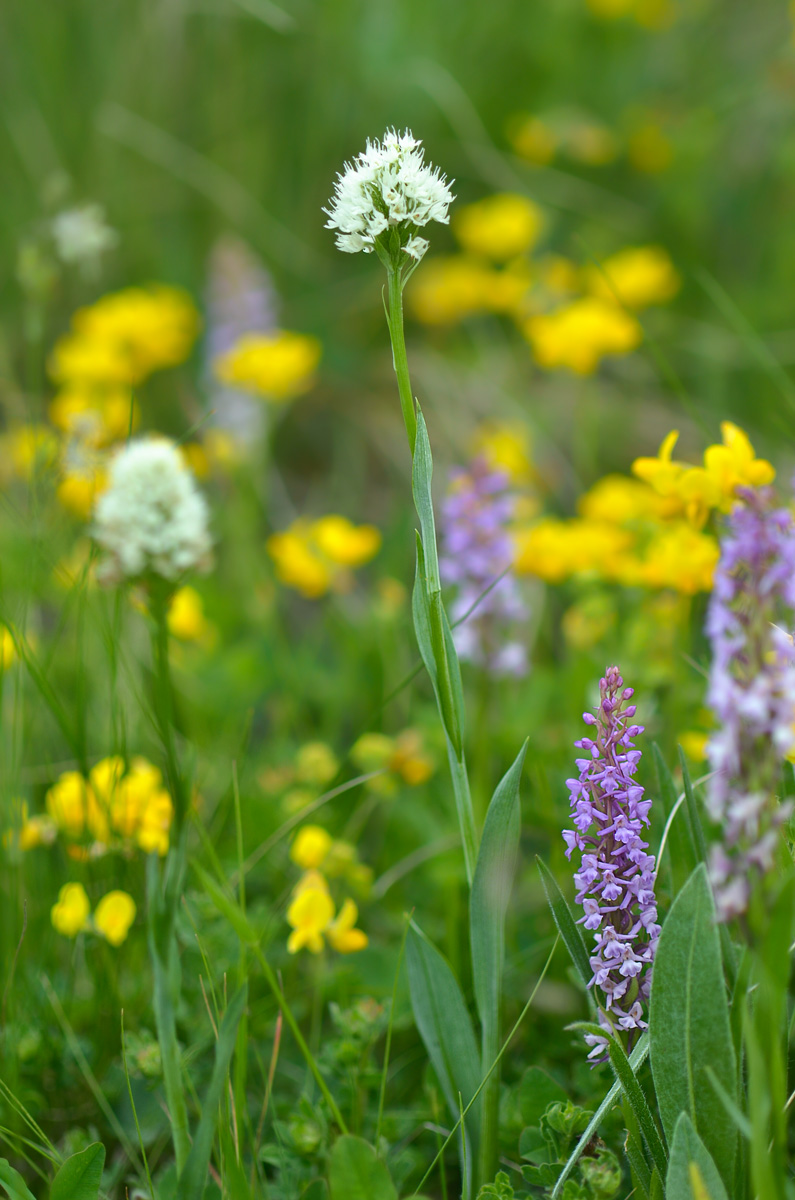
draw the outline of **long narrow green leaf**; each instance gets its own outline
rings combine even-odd
[[[621,1094],[621,1086],[617,1081],[606,1095],[568,1159],[559,1177],[551,1194],[550,1200],[561,1200],[566,1182],[581,1156],[593,1139],[603,1121],[615,1105]],[[649,1053],[649,1034],[644,1033],[629,1056],[629,1062],[633,1071],[637,1072]]]
[[[579,926],[556,880],[542,859],[536,857],[546,895],[557,927],[586,989],[593,975],[590,965],[588,952]]]
[[[504,955],[505,921],[518,858],[521,823],[519,788],[528,744],[526,740],[515,761],[496,788],[488,809],[476,865],[470,900],[470,934],[475,997],[482,1028],[481,1072],[485,1073],[499,1051]],[[494,1071],[483,1093],[482,1112],[480,1184],[493,1180],[498,1160],[498,1119],[500,1080],[499,1072]]]
[[[628,1160],[641,1194],[644,1200],[650,1200],[651,1172],[644,1156],[639,1137],[628,1130],[624,1145],[624,1151]]]
[[[674,894],[677,894],[697,865],[699,860],[695,845],[695,836],[693,832],[687,807],[680,806],[672,822],[668,836],[670,851],[667,857]],[[678,790],[658,745],[655,742],[652,746],[652,755],[655,765],[658,783],[658,793],[661,801],[665,821],[669,818],[679,799]]]
[[[737,1139],[735,1127],[709,1082],[706,1071],[710,1066],[728,1094],[735,1098],[738,1093],[737,1067],[731,1033],[726,989],[721,963],[721,951],[712,896],[704,864],[700,864],[673,904],[662,930],[656,955],[649,1016],[652,1070],[663,1129],[671,1142],[680,1114],[686,1112],[716,1163],[727,1186],[731,1186]]]
[[[609,1039],[609,1052],[611,1065],[633,1111],[653,1161],[661,1176],[665,1176],[667,1168],[667,1154],[643,1090],[631,1066],[623,1046],[615,1037]]]
[[[676,1124],[666,1182],[666,1200],[728,1200],[728,1196],[715,1162],[696,1132],[687,1114],[682,1112]]]
[[[215,1051],[215,1060],[210,1082],[202,1102],[202,1114],[188,1158],[178,1181],[177,1194],[178,1200],[200,1200],[205,1187],[214,1137],[219,1104],[227,1082],[230,1061],[235,1048],[237,1029],[247,1001],[247,984],[243,984],[231,1000],[219,1028]]]
[[[416,1023],[452,1115],[457,1118],[459,1113],[459,1096],[466,1107],[481,1083],[480,1058],[470,1017],[459,986],[448,963],[413,921],[407,940],[406,957],[411,999]],[[473,1159],[477,1161],[477,1134],[480,1124],[480,1101],[471,1111],[466,1123],[467,1141],[472,1150]]]

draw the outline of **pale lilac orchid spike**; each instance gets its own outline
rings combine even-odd
[[[527,621],[528,612],[510,568],[514,552],[510,531],[515,505],[508,473],[492,468],[480,457],[467,468],[457,468],[451,472],[448,490],[441,506],[440,537],[440,569],[443,582],[456,587],[456,595],[450,610],[454,627],[453,636],[460,659],[475,662],[495,674],[521,676],[528,672],[527,651],[522,639],[510,636],[519,622]]]
[[[600,704],[595,714],[587,712],[582,717],[593,733],[574,743],[584,756],[576,760],[580,777],[568,780],[574,829],[563,831],[569,858],[575,849],[583,855],[576,875],[577,899],[585,912],[578,922],[593,933],[590,986],[599,992],[599,1023],[610,1033],[623,1033],[629,1049],[646,1025],[644,1006],[650,994],[652,965],[659,936],[655,891],[656,864],[641,833],[649,823],[650,801],[634,778],[642,755],[631,740],[644,731],[642,726],[632,723],[637,709],[630,701],[634,690],[626,686],[617,667],[612,666],[600,682]],[[595,1062],[607,1059],[608,1040],[591,1033],[584,1038],[591,1049],[588,1058]]]
[[[737,488],[738,502],[728,518],[706,623],[713,654],[707,700],[719,724],[706,747],[712,774],[707,800],[708,813],[720,828],[720,839],[711,852],[710,873],[719,919],[727,921],[746,912],[755,882],[772,871],[782,823],[792,814],[792,804],[777,804],[775,789],[783,757],[793,748],[795,709],[795,659],[790,631],[795,623],[795,523],[790,509],[774,508],[772,490]]]

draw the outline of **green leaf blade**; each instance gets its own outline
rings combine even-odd
[[[650,1007],[649,1027],[652,1069],[662,1124],[670,1143],[681,1113],[687,1113],[711,1157],[718,1163],[725,1182],[731,1186],[737,1138],[735,1126],[710,1083],[708,1071],[711,1067],[725,1092],[734,1099],[738,1093],[737,1069],[729,1018],[727,996],[721,963],[721,951],[713,901],[704,864],[698,867],[676,899],[664,925],[656,955]]]
[[[332,1150],[329,1176],[331,1200],[397,1200],[397,1192],[385,1164],[377,1157],[374,1148],[362,1139],[351,1135],[344,1135],[336,1140]]]
[[[728,1200],[727,1192],[715,1163],[693,1126],[687,1114],[683,1112],[676,1123],[666,1181],[666,1200]],[[694,1165],[697,1170],[697,1175],[692,1169]]]
[[[62,1164],[53,1181],[49,1200],[97,1200],[105,1159],[105,1147],[99,1142],[90,1145],[83,1151],[73,1155]]]

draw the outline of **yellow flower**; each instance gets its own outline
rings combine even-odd
[[[136,915],[136,905],[132,897],[124,891],[114,890],[104,896],[98,903],[94,913],[93,921],[95,929],[113,946],[118,947],[125,941]]]
[[[100,842],[107,842],[109,831],[107,812],[98,802],[91,787],[79,772],[71,771],[62,774],[58,780],[47,792],[45,802],[48,813],[58,828],[68,839],[77,840],[87,833]]]
[[[509,193],[493,195],[459,209],[453,219],[453,230],[466,252],[502,262],[527,252],[535,245],[543,224],[541,210],[525,196]]]
[[[36,474],[54,465],[57,453],[57,442],[51,430],[39,425],[23,425],[13,427],[0,435],[0,481],[7,483],[14,479],[29,481]]]
[[[0,625],[0,669],[4,671],[8,669],[12,665],[16,658],[16,648],[13,636],[7,627]]]
[[[134,381],[134,374],[129,358],[122,345],[93,336],[88,336],[72,332],[62,336],[56,343],[48,361],[49,374],[56,383],[75,387],[95,386],[99,384],[118,385],[128,385]]]
[[[180,640],[194,642],[208,642],[212,640],[214,628],[204,615],[202,597],[193,587],[186,585],[176,591],[171,600],[167,616],[168,626],[172,635]]]
[[[51,910],[51,922],[56,931],[69,938],[74,938],[85,928],[90,912],[90,902],[83,886],[78,883],[67,883],[60,889],[58,900]]]
[[[94,345],[103,346],[127,362],[127,370],[120,380],[132,383],[140,382],[155,370],[179,364],[187,358],[198,333],[199,318],[190,296],[182,290],[164,285],[153,285],[149,287],[132,287],[104,296],[94,304],[75,313],[72,324],[77,336]],[[97,372],[92,376],[109,382],[121,378],[116,374],[102,375]],[[60,378],[76,378],[75,374],[61,369]]]
[[[144,758],[136,757],[131,763],[129,772],[120,778],[113,792],[110,804],[111,825],[122,837],[134,840],[145,853],[158,853],[161,857],[168,851],[170,826],[173,818],[173,805],[169,793],[164,789],[161,772]]]
[[[637,321],[617,305],[594,297],[584,297],[548,314],[540,314],[530,317],[525,324],[525,333],[539,365],[547,369],[564,367],[579,375],[592,374],[598,367],[603,356],[626,354],[635,348],[642,340],[642,330]]]
[[[137,844],[146,853],[156,853],[162,857],[167,853],[169,846],[169,833],[173,817],[173,805],[169,793],[162,787],[151,790],[141,815],[136,837]]]
[[[646,549],[636,577],[626,579],[630,583],[637,582],[652,588],[670,588],[687,595],[711,590],[714,572],[720,553],[718,542],[714,537],[694,529],[688,522],[676,522],[663,528],[652,539]]]
[[[666,436],[661,445],[656,458],[642,457],[635,460],[631,468],[634,475],[651,485],[658,494],[665,497],[679,496],[682,477],[687,469],[686,465],[672,460],[673,450],[680,433],[674,429]]]
[[[775,470],[767,460],[756,458],[753,446],[745,433],[731,422],[723,422],[721,426],[722,444],[710,445],[704,453],[704,469],[695,468],[687,472],[682,482],[682,492],[688,499],[691,488],[701,494],[702,484],[706,483],[703,493],[706,497],[714,490],[718,497],[713,503],[725,511],[731,507],[738,486],[755,487],[769,485],[775,477]]]
[[[695,762],[704,762],[707,757],[707,746],[709,739],[709,734],[698,730],[689,730],[681,733],[678,740],[685,754]]]
[[[484,312],[511,313],[520,310],[531,281],[527,268],[523,263],[512,264],[500,271],[478,260],[460,255],[432,258],[417,276],[409,293],[412,312],[417,319],[429,325],[449,325]]]
[[[293,930],[288,940],[287,946],[289,953],[294,954],[304,947],[316,954],[321,952],[324,945],[323,936],[334,916],[334,904],[325,887],[315,883],[305,884],[296,893],[287,911],[287,919]]]
[[[266,542],[267,549],[275,564],[277,578],[284,584],[294,588],[307,598],[314,599],[324,595],[331,587],[335,572],[330,563],[321,558],[312,544],[311,529],[308,522],[296,521],[288,530],[274,534]]]
[[[661,495],[647,483],[620,474],[611,474],[597,481],[578,501],[578,511],[582,517],[592,521],[605,522],[621,525],[640,521],[657,520],[679,515],[684,507],[678,498]]]
[[[306,825],[299,830],[292,844],[290,851],[290,858],[300,867],[305,870],[317,869],[322,865],[331,848],[333,840],[326,830],[316,825]]]
[[[104,491],[107,481],[105,471],[100,470],[86,474],[82,471],[66,471],[56,487],[56,496],[60,504],[75,517],[84,521],[89,518],[99,495]]]
[[[322,354],[321,344],[316,338],[286,331],[279,331],[271,334],[247,334],[236,343],[229,352],[216,360],[215,369],[220,380],[254,392],[274,402],[285,401],[309,390],[314,382],[314,375]]]
[[[588,289],[592,294],[606,301],[619,301],[630,308],[639,309],[669,301],[677,292],[682,282],[666,251],[660,246],[644,246],[635,248],[627,248],[606,259],[599,267],[592,265],[586,269],[586,281]]]
[[[129,389],[121,387],[93,388],[70,386],[62,390],[54,397],[49,406],[49,418],[55,426],[67,435],[96,446],[103,446],[126,437],[137,428],[140,420],[140,410]]]
[[[514,121],[510,136],[513,147],[520,156],[537,165],[546,165],[554,159],[558,144],[558,138],[552,127],[537,116],[528,115]]]
[[[573,575],[589,574],[606,578],[614,578],[626,555],[633,545],[633,536],[627,531],[609,523],[575,518],[568,521],[552,517],[545,517],[527,529],[516,533],[517,554],[514,565],[517,573],[533,575],[552,583],[557,583]]]
[[[299,519],[287,530],[273,535],[268,539],[267,548],[276,565],[276,574],[280,581],[295,588],[308,598],[317,598],[333,587],[343,591],[349,579],[344,568],[354,568],[364,565],[377,553],[381,543],[381,533],[371,525],[356,526],[342,516],[330,515],[311,522]]]
[[[328,515],[315,521],[312,527],[313,540],[321,552],[334,563],[348,567],[358,567],[370,561],[379,550],[381,543],[381,535],[378,529],[370,525],[354,526],[347,518],[336,515]]]
[[[339,768],[339,761],[330,746],[323,742],[317,742],[305,743],[298,751],[295,760],[295,778],[303,783],[321,785],[328,783],[336,775]]]
[[[406,729],[395,739],[393,751],[388,761],[389,769],[402,776],[403,780],[411,786],[417,786],[427,781],[433,773],[434,767],[433,761],[423,750],[421,734],[417,730]]]
[[[20,850],[25,851],[44,845],[51,845],[55,839],[57,831],[53,821],[45,815],[35,815],[28,818],[25,812],[25,818],[18,833],[18,843]]]
[[[333,948],[343,954],[353,953],[364,949],[368,943],[367,935],[355,927],[358,916],[358,909],[353,900],[346,898],[335,920],[331,921],[326,930],[326,935]]]
[[[530,449],[530,437],[527,429],[524,425],[494,422],[482,425],[478,430],[473,442],[473,453],[483,457],[492,469],[505,471],[515,483],[526,483],[533,477],[534,473]]]

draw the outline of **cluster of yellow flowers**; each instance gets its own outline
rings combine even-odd
[[[400,785],[418,786],[426,782],[434,773],[435,761],[424,749],[422,734],[416,729],[406,729],[394,738],[378,732],[366,733],[357,740],[351,751],[351,759],[363,773],[378,771],[383,773],[374,777],[369,784],[371,789],[383,795],[393,795]]]
[[[223,382],[254,393],[273,403],[283,403],[307,391],[312,387],[322,351],[320,342],[314,337],[287,331],[277,331],[269,334],[248,334],[240,338],[228,352],[217,359],[214,365],[217,376]]]
[[[530,257],[544,228],[544,217],[536,205],[521,195],[499,194],[460,209],[452,227],[464,253],[430,260],[410,292],[414,314],[427,324],[450,324],[480,313],[499,313],[513,318],[531,347],[537,363],[545,369],[564,368],[581,375],[592,374],[605,356],[627,354],[642,341],[642,327],[632,312],[671,300],[681,283],[667,253],[660,246],[626,247],[600,264],[579,269],[573,262],[552,255],[531,261]]]
[[[267,549],[275,564],[277,578],[284,584],[296,589],[304,596],[311,599],[319,598],[330,590],[345,591],[351,587],[350,570],[363,566],[375,556],[381,546],[381,533],[371,525],[356,526],[343,516],[331,514],[312,521],[300,518],[286,530],[272,535],[267,541]]]
[[[48,789],[45,801],[47,813],[29,817],[25,811],[18,837],[20,849],[27,850],[51,841],[59,832],[70,844],[67,851],[77,860],[97,856],[109,849],[129,850],[135,846],[147,853],[167,854],[173,813],[172,799],[164,787],[161,771],[143,758],[135,757],[127,768],[122,757],[115,756],[101,760],[91,770],[87,779],[78,771],[67,771]]]
[[[651,113],[633,111],[627,115],[628,130],[622,136],[592,116],[569,110],[540,114],[529,113],[517,114],[509,120],[507,132],[512,145],[518,155],[537,166],[547,166],[559,156],[590,168],[609,166],[624,153],[630,166],[643,173],[654,174],[666,169],[673,159],[673,147],[658,117]],[[641,9],[662,8],[669,4],[669,0],[600,0],[605,4],[618,4],[625,8],[634,7],[637,16]]]
[[[60,889],[58,899],[51,911],[51,922],[56,931],[69,938],[75,938],[79,933],[87,931],[97,933],[112,945],[118,947],[125,941],[136,915],[136,904],[129,894],[120,890],[111,891],[100,899],[92,916],[89,898],[82,884],[73,882],[66,884]]]
[[[720,548],[715,537],[703,528],[711,511],[727,511],[735,501],[737,486],[759,486],[771,482],[775,472],[769,461],[757,459],[748,437],[736,426],[728,422],[722,424],[722,443],[707,447],[702,467],[672,461],[672,452],[679,434],[675,431],[666,437],[656,458],[638,458],[633,464],[635,479],[617,474],[605,477],[580,499],[578,516],[568,519],[545,517],[516,534],[517,549],[516,570],[554,583],[575,576],[655,589],[672,589],[687,595],[710,590]]]
[[[349,896],[343,902],[337,915],[326,877],[351,876],[356,870],[367,871],[367,884],[371,877],[369,870],[357,862],[355,848],[348,843],[336,841],[319,825],[306,825],[299,830],[291,848],[290,857],[304,872],[293,890],[293,897],[287,911],[287,920],[292,929],[288,942],[288,950],[292,955],[304,947],[317,954],[323,950],[325,938],[338,953],[348,954],[364,949],[368,943],[367,935],[356,927],[358,908]]]
[[[7,484],[13,477],[27,481],[46,468],[57,472],[56,497],[67,510],[85,521],[106,482],[107,449],[130,435],[139,425],[140,411],[132,390],[156,370],[178,364],[189,355],[199,329],[199,316],[189,296],[180,290],[160,284],[146,288],[131,288],[107,295],[73,314],[70,331],[57,340],[49,360],[49,374],[59,389],[48,406],[51,425],[14,425],[0,436],[0,481]]]

